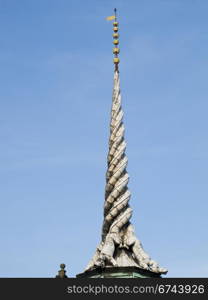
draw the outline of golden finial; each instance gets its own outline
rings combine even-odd
[[[113,25],[113,42],[114,46],[113,51],[114,56],[113,60],[115,67],[115,71],[118,71],[118,65],[120,61],[118,55],[120,51],[119,47],[118,49],[119,41],[119,32],[118,34],[119,27],[119,23],[117,21],[117,10],[115,7],[114,11],[114,15],[112,16],[107,17],[107,20],[114,20]]]
[[[118,31],[119,27],[118,29],[119,23],[117,21],[117,10],[115,7],[114,11],[115,17],[113,24],[113,32],[114,30],[113,37],[114,41],[113,39],[114,48],[113,49],[114,59],[113,59],[115,67],[115,70],[118,71],[118,65],[120,61],[118,57],[118,55],[120,51],[119,47],[118,49],[119,39],[118,40],[119,36]]]

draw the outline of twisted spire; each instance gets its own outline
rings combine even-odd
[[[109,149],[108,156],[108,166],[106,174],[105,202],[104,205],[104,219],[102,233],[102,240],[104,241],[108,233],[119,232],[122,227],[129,222],[132,214],[132,210],[128,204],[131,195],[128,189],[127,185],[129,180],[129,176],[126,169],[128,161],[126,154],[125,156],[126,143],[124,138],[124,134],[123,113],[121,105],[121,99],[120,86],[119,73],[117,63],[116,68],[114,74],[114,84],[112,100],[111,118],[110,127]]]
[[[129,205],[131,194],[128,188],[129,176],[126,169],[128,161],[126,154],[125,155],[126,143],[124,137],[123,113],[121,103],[121,98],[119,74],[119,60],[118,56],[119,52],[118,43],[119,45],[118,23],[115,9],[115,15],[107,18],[109,20],[114,20],[113,25],[113,40],[114,46],[113,51],[114,57],[113,61],[115,66],[114,73],[114,79],[111,114],[110,128],[109,147],[107,161],[106,184],[105,190],[104,217],[102,231],[102,238],[93,257],[85,270],[91,270],[100,267],[126,267],[132,266],[137,267],[161,274],[163,273],[167,273],[167,270],[159,267],[157,263],[151,259],[149,255],[145,252],[141,243],[135,236],[134,229],[130,221],[132,214],[132,210]]]

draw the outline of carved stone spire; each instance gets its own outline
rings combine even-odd
[[[125,156],[126,143],[124,137],[123,113],[121,105],[121,98],[120,89],[119,74],[118,70],[115,70],[114,75],[114,84],[112,102],[111,116],[110,129],[109,148],[108,157],[108,166],[106,174],[105,202],[104,205],[104,219],[102,233],[102,241],[105,241],[106,236],[109,232],[114,233],[118,233],[125,224],[128,224],[130,217],[131,219],[132,211],[128,204],[130,197],[130,192],[127,186],[129,180],[129,176],[126,170],[126,168],[128,161],[126,154]]]
[[[119,50],[117,46],[118,44],[118,24],[115,14],[113,25],[114,34],[113,36],[116,47],[113,51],[115,68],[114,73],[114,84],[113,88],[109,143],[108,164],[106,175],[105,201],[104,204],[104,218],[102,230],[102,238],[101,242],[97,248],[94,256],[85,270],[86,271],[92,270],[101,267],[138,267],[155,273],[162,274],[168,273],[166,269],[160,268],[158,264],[150,258],[148,254],[144,250],[141,243],[136,237],[134,233],[134,229],[130,221],[132,214],[132,210],[129,205],[129,202],[131,194],[128,187],[129,176],[126,169],[128,161],[126,154],[125,156],[126,143],[124,137],[123,113],[121,105],[121,98],[119,74],[119,67],[118,69],[119,60],[118,56]]]

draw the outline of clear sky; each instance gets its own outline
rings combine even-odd
[[[100,238],[103,215],[104,190],[113,76],[112,51],[112,24],[104,19],[112,14],[115,6],[118,10],[120,25],[120,75],[127,145],[128,169],[130,176],[129,188],[132,194],[130,204],[134,211],[132,219],[137,234],[145,249],[160,265],[169,269],[168,277],[208,277],[208,239],[207,235],[208,191],[207,179],[208,175],[208,103],[207,99],[208,93],[208,1],[182,0],[87,0],[39,0],[0,1],[0,191],[0,277],[55,277],[62,261],[66,264],[69,277],[82,272],[93,255]]]

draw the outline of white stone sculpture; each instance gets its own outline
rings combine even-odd
[[[108,162],[108,166],[106,176],[105,203],[104,204],[104,218],[102,230],[102,240],[97,248],[94,256],[84,271],[88,271],[100,267],[121,267],[132,266],[137,267],[157,273],[162,274],[168,273],[166,269],[160,268],[158,264],[150,258],[148,254],[144,250],[141,243],[135,236],[133,227],[130,222],[130,219],[132,215],[132,210],[129,206],[129,202],[131,194],[127,186],[129,180],[129,176],[126,170],[128,160],[125,154],[126,144],[124,138],[124,126],[122,121],[123,117],[123,113],[121,105],[121,98],[119,76],[118,68],[116,68],[114,74],[114,84],[112,102],[109,145]]]

